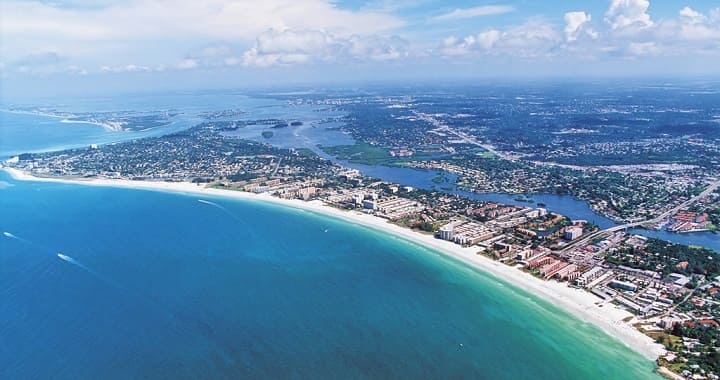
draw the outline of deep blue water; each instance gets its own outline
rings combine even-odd
[[[17,182],[0,173],[0,230],[9,234],[0,235],[0,379],[46,378],[77,379],[114,378],[426,378],[551,379],[655,379],[654,365],[591,326],[494,278],[447,259],[431,250],[361,227],[303,211],[258,203],[202,198],[214,204],[198,202],[198,196],[63,184]],[[58,258],[60,251],[68,261]]]
[[[0,176],[0,230],[9,234],[0,235],[0,378],[413,378],[525,378],[532,379],[655,378],[652,364],[594,328],[521,291],[424,248],[367,229],[301,211],[260,204],[210,199],[215,205],[198,202],[197,196],[60,184],[15,182],[2,172]],[[288,106],[269,99],[248,99],[245,95],[208,93],[142,97],[74,99],[56,109],[80,112],[174,109],[182,112],[181,122],[147,133],[152,136],[191,126],[200,111],[237,108],[250,111],[247,118],[291,117],[306,122],[301,128],[282,129],[267,142],[287,147],[312,147],[353,141],[319,121],[338,114],[309,106]],[[144,136],[136,133],[109,132],[93,125],[60,123],[56,118],[2,113],[0,121],[0,158],[26,151],[43,151],[95,143],[109,143]],[[368,174],[420,187],[427,178],[409,169],[370,167]],[[581,219],[563,206],[573,198],[561,198],[547,207]],[[259,139],[262,127],[239,130],[238,137]],[[390,169],[394,180],[382,174]]]

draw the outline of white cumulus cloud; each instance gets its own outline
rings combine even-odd
[[[301,64],[314,62],[319,63],[365,61],[383,61],[399,59],[408,56],[408,42],[398,37],[363,37],[356,35],[345,37],[338,36],[322,30],[270,30],[257,37],[255,46],[242,54],[242,64],[249,66],[263,66]]]
[[[669,57],[680,58],[695,57],[703,59],[710,57],[720,58],[720,9],[713,9],[707,15],[690,7],[682,7],[675,17],[653,21],[649,13],[650,4],[649,0],[611,0],[602,25],[593,25],[591,15],[582,10],[564,13],[564,26],[561,30],[557,25],[539,20],[531,21],[519,26],[502,29],[493,29],[462,38],[452,37],[446,38],[436,51],[439,55],[452,56],[474,54],[532,58],[541,57],[569,60],[573,59],[594,60],[625,58],[635,60],[642,57]]]
[[[611,5],[605,15],[605,20],[610,26],[612,30],[622,29],[628,27],[635,27],[640,28],[652,26],[653,22],[648,12],[650,4],[649,0],[611,0]]]
[[[591,20],[592,20],[591,15],[581,11],[574,12],[567,12],[564,17],[566,25],[564,31],[567,41],[571,42],[575,41],[584,36],[592,38],[597,38],[598,34],[592,28],[590,24]]]
[[[530,58],[548,56],[554,54],[554,49],[562,40],[562,36],[552,25],[540,20],[531,20],[526,23],[506,30],[490,29],[477,34],[462,38],[450,37],[445,39],[439,49],[440,55],[463,55],[473,53],[481,53],[491,55],[507,55]]]
[[[358,10],[344,9],[331,0],[201,0],[134,0],[101,2],[91,7],[68,6],[62,2],[50,1],[2,0],[2,11],[0,56],[8,60],[47,51],[54,51],[71,58],[119,69],[112,60],[119,56],[131,61],[147,60],[146,65],[161,64],[161,60],[168,62],[171,55],[187,49],[188,44],[219,41],[249,44],[260,34],[270,29],[284,30],[289,29],[301,30],[312,29],[326,30],[336,36],[347,38],[353,35],[365,35],[382,34],[403,26],[404,20],[391,14],[362,9]]]
[[[433,17],[432,20],[437,21],[444,21],[471,18],[509,13],[515,11],[514,7],[505,5],[490,5],[486,6],[480,6],[469,8],[458,8],[446,13]]]

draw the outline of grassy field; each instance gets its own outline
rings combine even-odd
[[[355,145],[347,145],[327,147],[321,147],[322,150],[329,154],[334,156],[338,159],[358,163],[374,165],[391,163],[396,161],[396,158],[392,157],[387,149],[369,145],[364,143],[360,143]]]
[[[436,159],[443,155],[421,153],[417,153],[409,157],[394,157],[390,155],[390,149],[376,146],[374,146],[361,142],[354,145],[328,146],[320,146],[320,149],[338,159],[360,164],[394,166],[402,166],[408,162],[417,161],[422,161]]]

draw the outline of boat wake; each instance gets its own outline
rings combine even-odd
[[[205,204],[206,204],[217,207],[221,207],[221,206],[213,202],[202,199],[198,199],[198,202]]]
[[[122,290],[127,291],[128,289],[120,284],[110,280],[104,276],[91,269],[77,260],[69,256],[62,253],[57,253],[57,258],[74,266],[81,269],[99,280],[112,287]]]
[[[28,241],[18,236],[6,231],[4,231],[2,235],[8,238],[24,242],[26,242]]]
[[[67,262],[89,273],[105,282],[114,286],[118,285],[112,283],[102,276],[81,263],[75,259],[69,256],[62,253],[57,253],[56,257],[63,261]],[[11,233],[12,232],[4,231],[2,236],[22,242],[38,250],[44,252],[48,252],[52,250],[47,247],[22,238]]]
[[[211,201],[209,201],[202,199],[198,199],[198,202],[211,206],[220,210],[229,216],[237,221],[245,223],[244,222],[244,221],[238,217],[233,213],[221,205]]]
[[[80,264],[74,259],[73,258],[68,256],[58,252],[57,257],[64,261],[77,265],[83,268],[84,269],[86,269],[86,267],[85,267]]]
[[[102,277],[84,265],[73,258],[69,256],[65,255],[61,253],[57,253],[57,257],[62,260],[78,267],[90,273],[99,277]]]

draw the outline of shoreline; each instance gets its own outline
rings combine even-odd
[[[104,122],[96,121],[78,120],[74,120],[66,118],[62,118],[61,123],[72,124],[86,124],[93,125],[101,127],[107,131],[112,132],[121,132],[125,131],[119,123],[120,122]]]
[[[522,271],[477,254],[477,248],[467,248],[392,224],[379,217],[355,211],[337,209],[318,200],[309,201],[281,199],[267,194],[257,194],[232,190],[226,190],[210,188],[188,182],[168,182],[138,181],[115,179],[74,179],[68,178],[38,177],[13,168],[0,167],[14,179],[21,181],[48,182],[120,188],[138,189],[220,197],[241,200],[262,202],[309,211],[373,229],[431,249],[449,258],[462,263],[506,282],[517,289],[530,293],[554,305],[582,321],[590,323],[602,330],[607,334],[647,359],[654,361],[665,352],[665,348],[623,320],[633,314],[615,305],[603,303],[595,296],[583,290],[569,287],[564,283],[553,281],[544,281]]]
[[[0,109],[0,112],[3,112],[24,115],[41,116],[56,119],[60,119],[59,123],[74,124],[86,124],[98,126],[109,132],[121,132],[126,131],[116,122],[106,122],[83,120],[70,120],[75,115],[61,115],[37,111],[10,110],[6,109]]]

